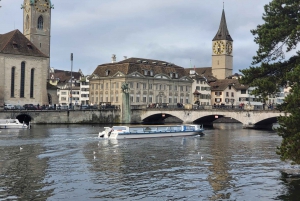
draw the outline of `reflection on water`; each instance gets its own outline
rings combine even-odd
[[[1,130],[0,137],[0,200],[133,200],[275,200],[297,200],[299,185],[298,177],[291,178],[281,173],[282,169],[291,168],[288,164],[281,162],[275,152],[281,140],[275,132],[250,130],[242,129],[242,124],[215,124],[213,129],[207,129],[204,137],[183,137],[151,139],[123,140],[113,140],[97,139],[98,132],[104,130],[101,126],[36,126],[30,130]]]

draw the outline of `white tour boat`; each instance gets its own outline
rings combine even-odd
[[[28,128],[28,125],[24,123],[20,123],[18,119],[0,119],[0,129],[8,129],[15,128],[13,129],[18,128]]]
[[[202,136],[204,131],[203,126],[192,124],[194,125],[152,125],[136,126],[132,125],[128,126],[121,126],[105,127],[104,126],[105,130],[101,132],[100,131],[98,137],[114,139],[130,139],[145,138],[166,137],[185,136],[198,135]]]

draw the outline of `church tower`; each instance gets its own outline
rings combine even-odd
[[[232,56],[233,48],[233,41],[228,31],[226,21],[224,9],[223,8],[222,15],[220,25],[216,35],[215,36],[212,41],[212,74],[218,79],[224,79],[229,76],[232,75],[233,65],[233,54]]]
[[[43,53],[47,56],[50,57],[50,42],[51,20],[51,10],[53,7],[52,3],[51,5],[51,0],[24,0],[24,4],[22,5],[23,11],[23,34]]]

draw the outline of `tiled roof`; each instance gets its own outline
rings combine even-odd
[[[230,35],[227,27],[226,19],[224,10],[223,8],[222,15],[220,25],[218,30],[214,38],[213,37],[213,41],[218,40],[224,40],[233,41],[233,40]]]
[[[14,30],[5,34],[0,34],[0,53],[8,54],[21,55],[29,56],[42,57],[48,57],[44,54],[32,43],[18,30]]]
[[[68,82],[71,78],[71,71],[66,71],[62,70],[54,69],[54,73],[51,73],[50,77],[52,77],[53,74],[54,79],[59,79],[59,82]],[[72,72],[72,76],[74,80],[79,80],[81,76],[84,76],[79,72]]]
[[[190,70],[195,70],[197,75],[201,77],[198,77],[201,79],[202,77],[207,79],[207,83],[212,82],[217,80],[212,74],[212,68],[210,67],[197,67],[193,68],[185,68],[186,73],[190,74]],[[197,79],[197,76],[196,77]]]
[[[180,78],[184,76],[188,76],[184,68],[171,63],[169,63],[165,61],[154,60],[141,58],[131,58],[115,63],[111,63],[103,64],[98,66],[93,73],[94,74],[98,75],[100,77],[107,77],[106,75],[106,71],[109,70],[110,72],[109,76],[111,76],[118,72],[121,72],[126,75],[130,74],[134,72],[138,72],[144,75],[143,70],[146,70],[153,71],[153,76],[157,75],[158,74],[164,74],[168,75],[171,73],[178,73],[178,78]]]
[[[246,85],[240,84],[238,79],[219,79],[221,80],[217,80],[213,82],[210,82],[209,84],[211,88],[211,91],[221,91],[225,90],[229,85],[230,87],[230,85],[237,90],[249,89],[247,88],[250,88]]]

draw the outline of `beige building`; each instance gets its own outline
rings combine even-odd
[[[0,67],[1,71],[0,76],[0,103],[5,103],[21,105],[29,103],[42,105],[48,103],[47,90],[47,71],[49,63],[49,57],[43,53],[18,30],[15,30],[5,34],[0,34]]]
[[[193,102],[194,104],[203,106],[206,105],[211,105],[211,91],[208,78],[209,78],[207,74],[206,76],[204,72],[207,70],[205,68],[197,69],[197,72],[196,69],[189,68],[184,70],[186,70],[186,71],[193,80],[192,88],[193,96]],[[201,70],[202,72],[199,71]]]
[[[171,105],[177,106],[177,103],[187,104],[193,102],[191,89],[193,81],[185,71],[185,69],[174,64],[163,61],[138,58],[130,58],[119,62],[115,62],[101,65],[98,66],[90,77],[90,104],[99,104],[102,102],[109,102],[113,105],[121,105],[122,98],[121,85],[125,82],[129,84],[130,90],[130,105],[136,105],[153,106],[157,104],[162,106]]]
[[[47,88],[48,71],[50,62],[50,45],[51,11],[52,6],[50,0],[39,0],[38,2],[33,0],[24,0],[24,4],[22,6],[24,19],[23,20],[23,35],[18,29],[4,34],[0,34],[0,67],[1,71],[0,78],[0,106],[4,103],[16,104],[21,105],[29,103],[42,105],[49,103]]]

